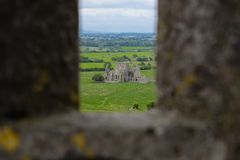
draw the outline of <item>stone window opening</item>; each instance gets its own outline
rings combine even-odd
[[[104,83],[112,83],[116,84],[116,88],[114,88],[110,91],[107,87],[106,87],[104,96],[101,96],[101,90],[99,93],[97,96],[98,102],[92,101],[87,101],[87,100],[92,98],[81,96],[84,95],[89,95],[92,93],[84,93],[80,92],[80,98],[82,99],[82,103],[80,104],[81,108],[84,112],[89,111],[92,112],[91,108],[88,110],[88,106],[93,106],[90,102],[94,103],[99,110],[92,109],[96,112],[102,112],[101,108],[103,105],[101,104],[109,104],[102,107],[104,112],[109,106],[109,113],[114,112],[122,112],[123,109],[125,113],[126,112],[130,112],[134,113],[139,111],[140,112],[146,112],[151,109],[148,109],[147,105],[151,103],[156,103],[156,98],[154,95],[157,89],[156,88],[155,79],[156,79],[155,75],[156,69],[155,71],[156,60],[155,62],[156,51],[156,47],[153,43],[152,48],[148,50],[145,48],[151,48],[148,46],[144,45],[148,40],[143,38],[147,35],[144,35],[146,31],[140,32],[135,34],[143,34],[143,36],[136,36],[140,42],[136,45],[143,45],[140,47],[146,47],[142,49],[135,49],[132,51],[140,57],[142,50],[147,50],[146,52],[152,52],[143,56],[146,58],[150,58],[144,63],[147,67],[147,63],[151,63],[152,67],[150,70],[153,73],[149,73],[149,69],[141,69],[140,60],[139,62],[135,56],[135,58],[129,50],[118,51],[119,53],[126,54],[125,56],[116,53],[116,57],[123,56],[123,57],[132,58],[131,61],[125,61],[125,60],[117,62],[111,61],[113,67],[110,69],[106,65],[105,72],[101,73],[104,77]],[[81,34],[84,38],[88,34],[95,34],[96,38],[99,34],[111,33],[112,32],[104,28],[104,31],[100,32],[96,29],[92,29],[90,25],[86,25],[90,22],[95,24],[93,26],[98,25],[101,30],[101,26],[96,23],[100,21],[92,22],[93,16],[87,16],[90,11],[100,16],[96,19],[109,19],[107,18],[115,15],[110,15],[114,9],[118,10],[114,7],[108,11],[108,7],[109,7],[114,4],[111,4],[115,1],[121,6],[129,0],[124,0],[124,2],[120,2],[119,0],[112,0],[114,1],[109,3],[110,6],[107,5],[106,10],[103,10],[100,1],[96,6],[87,5],[88,0],[83,0],[82,3],[83,8],[79,9],[79,13],[82,19],[80,27]],[[140,13],[139,19],[144,19],[154,12],[154,16],[150,17],[151,21],[148,25],[155,29],[151,29],[153,35],[150,39],[155,39],[151,41],[155,41],[156,36],[157,22],[157,15],[156,17],[157,11],[157,6],[155,3],[154,9],[150,8],[153,6],[146,6],[140,5],[136,8],[130,4],[130,7],[134,8],[133,11],[137,12],[136,15]],[[118,85],[117,83],[125,83],[128,88],[136,91],[125,98],[124,95],[128,94],[126,91],[121,95],[118,93],[123,91],[117,86],[121,86],[126,87],[121,84]],[[121,16],[123,14],[118,14],[113,12],[118,15],[119,21],[122,21],[120,27],[125,28],[129,25],[131,29],[131,24],[126,23]],[[125,14],[131,17],[131,15],[127,12],[131,12],[132,10],[128,8],[123,9],[124,15],[124,19],[129,19]],[[99,42],[95,38],[87,39],[82,38],[85,40],[84,42],[94,41],[95,43]],[[110,107],[116,105],[121,106],[119,110],[115,110]],[[134,84],[131,86],[126,83],[138,83],[139,83],[139,87],[134,87]],[[139,104],[139,109],[133,110],[133,104]],[[116,35],[111,35],[107,38],[111,38],[117,35],[122,32],[125,34],[123,31],[115,33]],[[89,56],[84,52],[85,50],[81,53],[83,57]],[[118,47],[114,46],[115,45],[109,47],[115,49],[119,48],[119,44],[117,44]],[[120,103],[123,101],[122,98],[128,99],[126,103]],[[108,14],[103,18],[100,15],[104,13]],[[95,93],[99,92],[97,91],[103,89],[99,87],[99,90],[97,87]],[[144,88],[147,94],[141,94],[145,91],[142,91]],[[99,45],[103,48],[110,46]],[[141,28],[141,25],[137,25],[137,28],[133,29]],[[93,33],[85,31],[95,30]],[[146,23],[146,20],[142,20],[141,23]],[[153,1],[157,4],[157,0],[148,0]],[[85,83],[82,83],[82,88],[84,88]],[[115,55],[115,53],[107,55],[110,56]],[[151,87],[145,87],[150,83]],[[117,97],[119,97],[119,104],[116,102],[118,101]],[[82,74],[87,75],[83,71],[80,75]],[[143,16],[145,17],[141,17],[142,14],[147,14]],[[120,47],[125,47],[128,45],[124,46],[120,45]],[[89,21],[85,20],[89,17]],[[151,36],[150,32],[147,36]],[[111,53],[111,51],[107,51],[107,53]],[[112,95],[116,95],[113,99]],[[110,24],[115,23],[111,21]],[[91,45],[85,43],[83,44],[87,45]],[[129,89],[130,93],[133,92]],[[142,5],[142,2],[138,3]],[[134,41],[137,38],[133,38]],[[87,99],[86,102],[83,99]],[[90,7],[96,7],[97,8],[92,8]],[[150,27],[146,29],[149,30]],[[125,41],[131,41],[131,37],[130,40]],[[86,65],[83,66],[87,68]],[[108,94],[108,92],[111,93],[112,94]],[[107,28],[107,25],[104,26]],[[115,41],[113,40],[112,44]],[[80,6],[79,8],[81,8],[81,4]],[[136,22],[138,21],[140,20],[136,20]],[[134,47],[134,45],[130,47]],[[138,47],[140,46],[136,46],[136,48]],[[89,28],[85,27],[88,26]],[[104,61],[106,60],[103,58]],[[150,76],[148,75],[153,74]],[[113,90],[116,92],[111,91]],[[141,100],[144,99],[145,101]],[[132,35],[129,36],[132,37]],[[93,44],[96,45],[98,44]],[[117,51],[112,51],[115,52]]]
[[[63,0],[59,1],[39,0],[34,1],[16,0],[12,1],[4,0],[0,4],[1,9],[0,16],[4,17],[0,29],[0,48],[1,52],[0,75],[0,122],[0,159],[8,160],[17,159],[51,159],[55,160],[94,159],[104,159],[133,160],[150,159],[177,160],[181,159],[200,160],[239,160],[239,149],[239,106],[240,102],[239,97],[240,86],[239,81],[239,65],[237,60],[239,52],[239,21],[240,9],[238,0],[192,1],[180,1],[158,0],[158,13],[157,72],[158,102],[156,110],[139,115],[113,114],[79,113],[78,80],[79,63],[78,56],[78,15],[77,0]]]

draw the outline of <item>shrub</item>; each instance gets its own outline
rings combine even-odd
[[[105,68],[81,68],[80,71],[83,72],[87,72],[100,71],[105,71]]]
[[[135,54],[131,57],[136,58],[139,56],[136,54]]]
[[[151,66],[145,65],[146,66],[141,66],[140,69],[143,70],[151,70],[153,68]]]
[[[139,104],[134,104],[133,107],[133,109],[137,109],[138,111],[139,107]]]
[[[136,61],[143,62],[148,61],[150,60],[146,57],[138,57],[137,56]]]
[[[154,108],[155,105],[154,102],[150,102],[152,103],[147,104],[147,109],[150,110],[153,108]]]
[[[104,80],[104,78],[102,74],[96,74],[92,77],[92,81],[93,80],[96,82],[103,82]]]
[[[105,60],[97,59],[93,59],[95,60],[91,60],[95,63],[103,63],[104,61]]]
[[[103,63],[104,61],[105,60],[99,59],[91,59],[87,57],[80,57],[80,62],[83,63]]]
[[[89,60],[89,58],[87,57],[80,57],[80,62],[88,62]]]
[[[123,62],[127,61],[131,61],[131,59],[127,56],[123,55],[125,56],[119,57],[114,57],[113,56],[112,61]]]
[[[104,64],[104,68],[107,69],[111,69],[112,68],[112,64],[109,62],[105,62]]]

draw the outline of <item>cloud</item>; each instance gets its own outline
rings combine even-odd
[[[129,8],[146,9],[155,9],[156,5],[156,0],[81,0],[81,4],[80,2],[82,8]]]
[[[116,17],[116,18],[123,17],[140,17],[144,18],[147,17],[147,18],[155,16],[154,15],[154,11],[141,9],[122,8],[121,8],[82,8],[84,9],[80,9],[80,11],[83,17]]]
[[[89,31],[114,32],[154,32],[155,28],[155,21],[154,14],[153,12],[139,9],[121,9],[116,9],[82,9],[82,14],[81,18],[82,30]]]
[[[82,30],[98,31],[119,32],[154,32],[155,28],[155,21],[156,15],[155,13],[156,9],[154,8],[156,0],[82,0],[82,5],[79,9],[81,17]]]

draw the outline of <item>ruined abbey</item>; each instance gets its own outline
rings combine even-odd
[[[106,82],[131,82],[146,83],[147,81],[145,77],[141,76],[140,69],[138,66],[131,66],[130,63],[118,63],[115,69],[116,70],[111,70],[107,68],[105,69],[105,73],[104,77]]]

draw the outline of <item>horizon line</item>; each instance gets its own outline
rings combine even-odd
[[[114,32],[102,31],[81,31],[79,32],[80,34],[85,33],[110,33],[114,34],[125,33],[147,33],[156,34],[156,32],[140,32],[126,31],[118,31]]]

